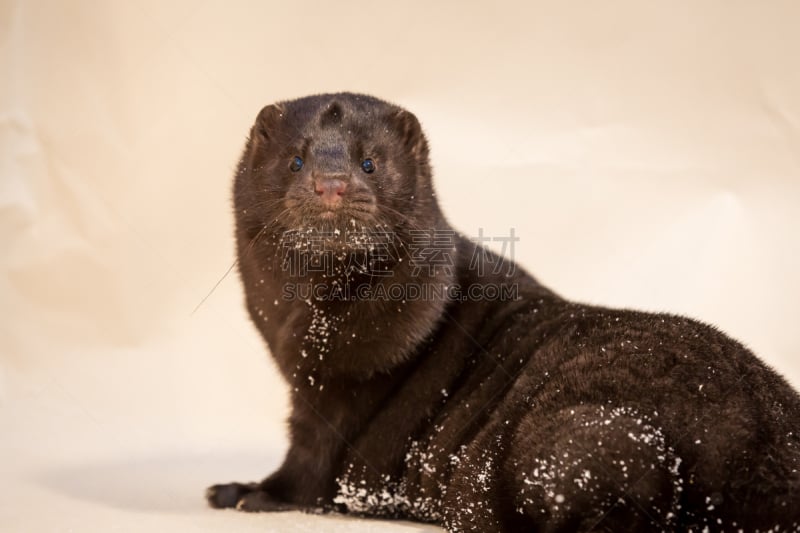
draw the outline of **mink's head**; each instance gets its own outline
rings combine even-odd
[[[259,114],[252,128],[236,177],[234,195],[237,223],[245,238],[263,237],[277,243],[289,236],[324,236],[323,243],[344,248],[364,243],[363,235],[374,231],[389,232],[404,241],[411,232],[433,228],[441,221],[441,215],[433,193],[427,143],[416,117],[408,111],[369,96],[345,93],[307,97],[266,106]]]

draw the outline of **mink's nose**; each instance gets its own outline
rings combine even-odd
[[[331,207],[338,205],[341,201],[341,197],[344,193],[347,187],[347,183],[339,179],[329,179],[315,179],[315,190],[324,205]]]

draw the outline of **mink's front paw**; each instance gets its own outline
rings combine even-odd
[[[235,508],[240,511],[251,512],[270,512],[300,510],[298,506],[277,500],[264,490],[260,483],[233,483],[213,485],[206,490],[206,498],[210,506],[216,508]]]
[[[245,496],[258,490],[259,483],[228,483],[226,484],[217,484],[210,487],[206,490],[206,500],[211,507],[218,508],[230,508],[237,507],[238,502]]]

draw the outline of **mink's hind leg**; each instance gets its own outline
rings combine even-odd
[[[554,531],[600,531],[669,530],[673,528],[679,511],[679,498],[683,488],[679,472],[680,460],[666,444],[656,415],[624,407],[581,406],[561,411],[546,419],[531,413],[525,417],[515,431],[510,452],[505,464],[506,476],[516,502],[516,512],[524,516],[525,530]]]

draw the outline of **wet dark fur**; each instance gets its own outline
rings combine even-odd
[[[709,325],[677,316],[587,306],[563,300],[518,267],[514,271],[470,268],[476,245],[456,235],[452,270],[437,268],[414,277],[408,251],[412,229],[449,229],[433,194],[426,141],[413,114],[368,96],[336,94],[310,97],[265,107],[253,127],[236,176],[234,192],[239,263],[249,312],[291,388],[290,447],[282,467],[260,483],[215,485],[207,491],[210,505],[256,511],[323,509],[436,522],[452,532],[685,530],[691,528],[718,530],[793,529],[800,521],[800,398],[785,381],[740,344]],[[519,297],[512,301],[354,301],[286,300],[283,288],[288,281],[332,282],[319,274],[291,275],[281,267],[309,260],[313,253],[303,243],[287,256],[284,231],[301,228],[307,233],[345,227],[388,227],[399,241],[399,258],[384,259],[394,273],[389,279],[343,269],[344,257],[368,253],[335,237],[326,237],[325,246],[338,252],[338,283],[516,284]],[[332,176],[349,182],[342,207],[327,219],[313,190],[312,178]],[[359,165],[366,156],[376,160],[378,171],[365,175]],[[300,173],[288,169],[295,154],[306,160]]]

